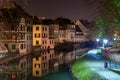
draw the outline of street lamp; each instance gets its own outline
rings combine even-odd
[[[98,47],[98,42],[101,40],[98,38],[96,39],[97,43],[97,49]]]
[[[118,39],[115,37],[114,40],[115,41]]]
[[[103,48],[105,48],[106,43],[107,45],[108,40],[107,39],[103,39]]]
[[[99,42],[100,40],[101,39],[97,38],[96,41]]]

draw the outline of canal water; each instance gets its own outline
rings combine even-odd
[[[72,80],[71,73],[69,72],[71,65],[74,61],[75,60],[75,56],[79,54],[77,53],[81,53],[81,50],[75,50],[71,52],[56,52],[53,50],[48,50],[50,51],[38,52],[37,52],[30,54],[25,55],[17,58],[11,61],[9,61],[6,63],[0,65],[0,80]]]

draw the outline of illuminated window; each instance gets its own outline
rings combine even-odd
[[[34,64],[35,69],[36,68],[40,68],[40,64]]]
[[[40,34],[35,33],[35,38],[40,38]]]

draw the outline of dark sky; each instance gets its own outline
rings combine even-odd
[[[61,16],[65,18],[68,18],[72,20],[83,19],[87,19],[89,21],[94,20],[92,19],[96,18],[97,15],[98,17],[98,12],[99,10],[98,5],[99,5],[97,1],[98,0],[26,0],[28,1],[27,8],[27,12],[30,12],[28,13],[33,14],[39,16],[45,16],[46,18],[50,18],[54,19]]]

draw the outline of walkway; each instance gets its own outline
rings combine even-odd
[[[87,64],[90,68],[92,70],[99,74],[100,76],[106,78],[108,80],[120,80],[120,75],[105,68],[104,67],[104,61],[105,61],[101,55],[98,55],[93,52],[92,54],[92,50],[90,54],[89,52],[88,55],[86,57],[86,62]]]

